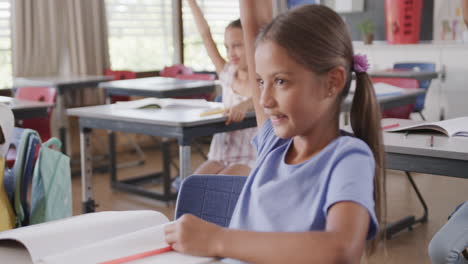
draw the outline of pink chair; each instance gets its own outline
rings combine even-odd
[[[51,103],[55,103],[56,97],[56,89],[49,87],[21,87],[17,89],[15,97],[21,99],[33,101],[37,101]],[[51,133],[50,126],[51,120],[52,108],[50,108],[48,112],[48,116],[46,117],[31,118],[22,120],[22,127],[36,130],[39,134],[43,143],[51,137]]]
[[[379,78],[371,78],[373,83],[384,83],[406,89],[412,89],[419,88],[419,84],[416,79],[396,78]],[[382,118],[396,118],[409,119],[410,115],[413,111],[414,107],[414,104],[410,104],[402,106],[383,111]]]
[[[191,68],[187,67],[182,64],[177,64],[172,66],[166,67],[165,66],[163,70],[161,70],[159,75],[163,77],[176,77],[176,76],[181,74],[185,75],[189,74],[193,74],[193,72]]]
[[[175,78],[185,80],[207,80],[212,81],[216,79],[216,75],[214,74],[196,73],[192,73],[194,74],[179,74],[175,76]]]
[[[134,79],[136,78],[136,73],[131,71],[114,71],[110,69],[106,69],[104,74],[107,76],[112,76],[114,81],[115,80]],[[118,101],[128,101],[130,100],[130,96],[126,96],[116,95],[111,97],[111,102],[114,103]]]

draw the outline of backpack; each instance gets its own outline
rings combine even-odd
[[[31,203],[30,224],[35,224],[64,218],[72,216],[72,192],[71,185],[70,158],[61,152],[50,148],[51,146],[55,146],[57,149],[61,149],[61,142],[56,138],[52,138],[42,144],[34,170],[32,185]]]
[[[5,157],[8,150],[10,146],[10,142],[12,137],[14,125],[14,118],[13,114],[11,110],[8,106],[0,104],[0,231],[8,230],[15,227],[15,220],[16,216],[4,185],[5,161]]]

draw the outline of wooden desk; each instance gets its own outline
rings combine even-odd
[[[62,151],[67,154],[67,132],[68,122],[66,118],[66,111],[65,113],[66,106],[64,94],[72,90],[81,89],[91,87],[97,87],[97,84],[101,82],[110,80],[112,78],[108,76],[50,76],[48,77],[24,78],[14,78],[13,84],[14,88],[25,87],[54,87],[57,91],[56,112],[57,110],[58,123],[60,139],[62,142]]]
[[[32,101],[13,98],[11,97],[0,96],[0,103],[4,103],[8,105],[12,111],[16,120],[18,120],[39,117],[44,117],[48,116],[49,108],[54,107],[54,104],[50,103]]]

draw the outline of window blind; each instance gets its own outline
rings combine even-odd
[[[201,8],[210,27],[211,32],[221,54],[225,57],[226,53],[224,45],[224,32],[226,27],[230,22],[239,18],[240,17],[239,6],[239,1],[235,0],[197,0],[197,2]],[[215,69],[206,52],[203,45],[202,40],[197,30],[190,8],[184,0],[183,9],[184,37],[184,46],[185,64],[196,70],[205,70],[214,71]]]
[[[156,70],[172,64],[174,51],[172,25],[172,0],[106,0],[106,4],[109,38],[109,51],[112,70],[122,70],[143,71]]]
[[[0,0],[0,89],[9,88],[11,87],[12,81],[11,42],[11,0]]]

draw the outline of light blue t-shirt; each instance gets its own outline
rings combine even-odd
[[[249,176],[241,193],[230,222],[230,228],[257,231],[296,232],[305,231],[324,231],[326,226],[326,218],[328,209],[337,202],[350,201],[360,204],[368,210],[371,219],[367,239],[373,238],[377,234],[378,224],[374,210],[373,185],[375,162],[371,151],[367,144],[358,138],[347,136],[340,136],[311,158],[299,164],[290,165],[285,163],[285,155],[291,144],[293,139],[282,139],[276,136],[269,119],[259,130],[252,142],[257,150],[257,158],[256,165]]]

